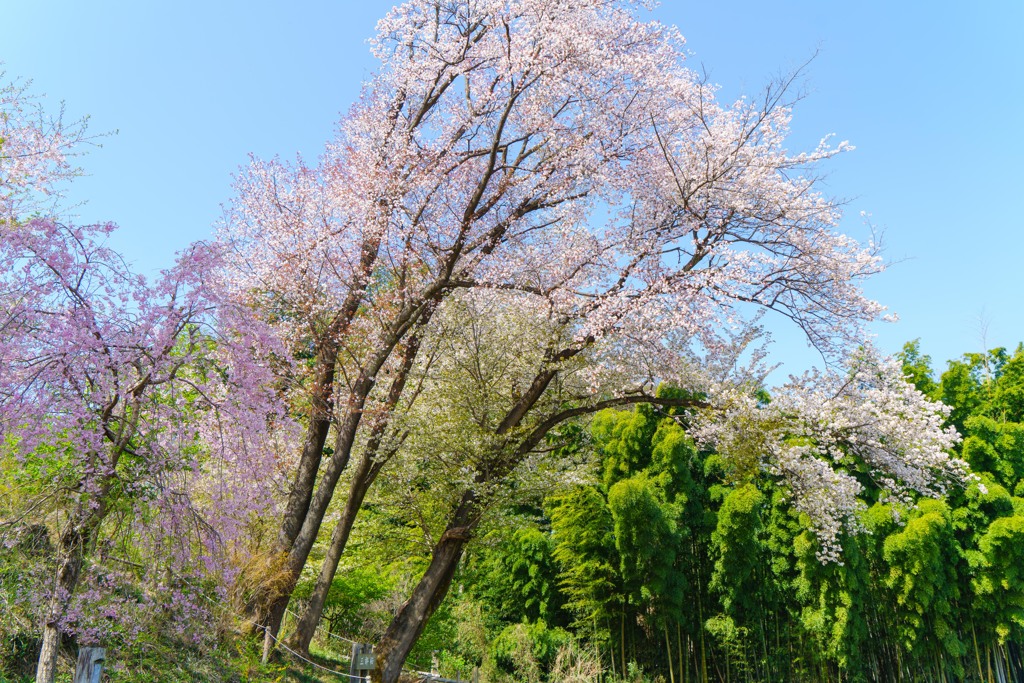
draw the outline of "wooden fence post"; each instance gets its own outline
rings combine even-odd
[[[83,647],[79,651],[73,683],[100,683],[105,655],[105,648]]]

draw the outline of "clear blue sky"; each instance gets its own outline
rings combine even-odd
[[[822,2],[818,0],[708,2],[666,0],[652,16],[680,27],[693,53],[690,66],[706,69],[726,98],[755,93],[772,77],[791,70],[819,50],[803,81],[807,96],[795,111],[792,149],[811,147],[827,132],[851,141],[858,149],[827,166],[829,193],[849,200],[844,230],[864,237],[859,211],[867,211],[885,232],[888,258],[898,262],[867,288],[903,320],[876,328],[879,346],[891,352],[916,336],[938,364],[961,353],[1024,340],[1021,269],[1024,258],[1024,135],[1024,50],[1021,46],[1024,1],[975,3]],[[230,176],[249,154],[315,157],[374,65],[365,42],[391,2],[263,2],[178,0],[173,3],[101,0],[0,0],[4,28],[0,51],[8,76],[34,80],[33,91],[66,102],[70,115],[90,114],[93,132],[119,130],[82,161],[91,175],[75,183],[73,198],[89,202],[79,210],[82,221],[112,220],[122,226],[114,244],[148,274],[170,264],[175,251],[208,235],[230,193]],[[797,337],[779,331],[775,350],[786,371],[799,371],[815,360]]]

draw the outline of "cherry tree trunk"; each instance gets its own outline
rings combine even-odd
[[[268,658],[272,643],[276,639],[289,600],[314,544],[341,474],[347,466],[368,398],[376,383],[377,375],[406,334],[417,324],[425,325],[440,301],[440,285],[417,305],[408,307],[400,317],[400,322],[380,344],[374,355],[361,370],[353,384],[342,412],[344,418],[337,425],[334,454],[323,469],[318,483],[303,513],[301,524],[288,549],[286,566],[288,581],[281,592],[268,608],[265,620],[261,622],[265,628],[264,662]],[[413,339],[407,347],[403,368],[393,382],[387,404],[391,410],[401,395],[409,369],[418,349],[418,333],[414,333]],[[383,431],[373,434],[372,439],[379,440]],[[376,446],[368,448],[371,459]]]
[[[371,239],[362,245],[356,286],[349,292],[318,351],[310,397],[310,416],[302,444],[300,460],[282,519],[278,537],[278,549],[284,553],[291,553],[295,542],[303,528],[313,499],[317,475],[322,461],[323,451],[333,418],[334,406],[334,386],[339,350],[339,339],[344,335],[357,312],[362,299],[361,287],[372,271],[380,247],[379,239]],[[285,595],[277,597],[259,618],[259,622],[265,629],[273,627],[268,633],[276,635],[293,586],[287,590]],[[340,453],[336,447],[335,457],[344,460],[337,469],[344,469],[350,452],[346,449]]]
[[[288,553],[305,520],[313,494],[316,478],[321,462],[324,448],[330,427],[333,409],[333,389],[337,358],[337,345],[329,344],[318,352],[313,381],[310,416],[303,441],[299,463],[282,519],[278,537],[278,549],[283,553]],[[294,582],[283,595],[276,595],[264,611],[255,610],[251,615],[264,630],[263,660],[264,665],[268,660],[290,597]]]
[[[370,676],[373,683],[397,683],[406,659],[429,619],[446,596],[466,545],[480,518],[476,503],[476,495],[471,491],[467,491],[453,517],[433,551],[430,564],[408,600],[400,608],[377,647],[376,667]]]
[[[420,330],[413,334],[403,353],[402,364],[390,387],[385,407],[385,413],[373,426],[369,439],[353,474],[349,494],[341,519],[333,531],[331,541],[312,594],[290,643],[294,648],[306,653],[322,615],[327,597],[356,518],[368,491],[381,469],[394,452],[381,454],[380,448],[390,423],[390,417],[403,393],[422,341],[422,330],[436,309],[436,302],[425,311]]]
[[[374,383],[373,378],[362,372],[350,395],[345,418],[338,427],[335,452],[325,467],[318,486],[310,492],[307,508],[301,511],[297,532],[293,537],[289,547],[284,548],[287,553],[285,569],[288,574],[286,584],[268,607],[260,622],[265,629],[264,662],[268,659],[273,642],[277,637],[284,614],[300,575],[315,541],[338,479],[347,465],[366,401]]]
[[[280,529],[278,543],[283,552],[289,549],[304,521],[313,493],[316,476],[319,469],[330,425],[333,408],[333,389],[337,356],[337,346],[329,342],[317,355],[311,392],[310,417],[303,440],[300,458]]]

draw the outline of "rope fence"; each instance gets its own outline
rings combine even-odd
[[[276,637],[264,626],[247,617],[236,612],[229,606],[220,600],[216,600],[207,595],[200,587],[186,580],[185,582],[197,589],[198,594],[205,600],[224,612],[243,622],[251,625],[260,630],[274,641],[277,646],[299,660],[317,669],[343,678],[364,681],[369,679],[354,675],[334,670],[309,659],[289,647]],[[340,640],[354,644],[356,641],[325,631],[327,633]],[[294,616],[298,616],[293,611],[285,610]]]
[[[198,586],[187,580],[182,580],[197,590],[198,595],[217,608],[243,622],[251,625],[271,638],[278,647],[293,657],[321,671],[350,680],[361,681],[369,681],[369,677],[354,675],[329,668],[309,659],[288,646],[272,634],[267,627],[235,611],[228,605],[222,601],[216,600],[209,596]],[[418,677],[423,682],[431,681],[435,683],[461,683],[452,679],[443,678],[433,673],[413,670],[403,667],[402,672]],[[354,645],[360,645],[360,642],[327,630],[322,624],[318,624],[316,630],[338,640]],[[301,616],[286,608],[285,613],[297,619]]]

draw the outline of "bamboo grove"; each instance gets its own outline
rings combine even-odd
[[[910,507],[881,502],[869,483],[861,533],[843,538],[842,562],[823,564],[815,556],[815,541],[802,518],[788,505],[786,493],[771,478],[735,471],[713,452],[701,451],[686,434],[686,418],[645,405],[600,414],[579,441],[594,452],[593,481],[564,488],[509,514],[517,523],[497,525],[472,554],[461,573],[460,611],[478,609],[492,645],[475,656],[511,680],[544,679],[545,667],[553,667],[558,646],[572,640],[599,656],[606,672],[629,681],[644,675],[672,681],[1015,681],[1024,676],[1024,480],[1024,350],[969,354],[951,363],[937,380],[916,342],[903,348],[904,368],[920,389],[944,400],[953,408],[950,420],[965,436],[960,449],[981,479],[940,499],[922,499]],[[468,656],[457,649],[447,652],[454,662]]]

